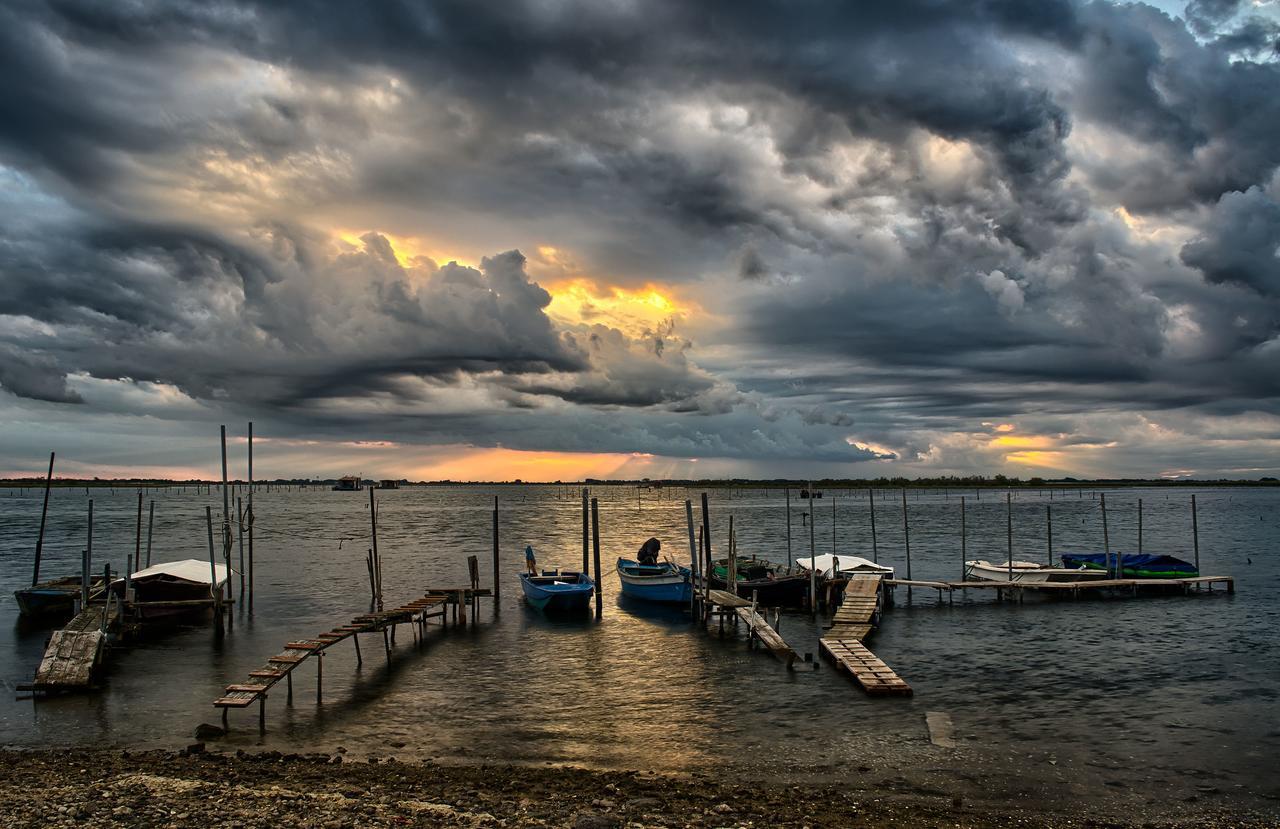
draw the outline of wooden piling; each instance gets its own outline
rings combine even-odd
[[[243,499],[239,497],[236,498],[237,512],[237,533],[240,577],[240,594],[242,602],[244,601],[246,586],[245,549],[244,548],[244,522]]]
[[[598,502],[596,498],[591,498],[591,525],[594,567],[596,615],[597,622],[602,619],[603,607],[603,589],[601,575],[601,566],[599,534]]]
[[[217,583],[216,574],[216,560],[213,540],[211,507],[206,504],[206,514],[207,534],[211,581],[210,591],[214,601],[214,611],[217,630],[222,631],[222,590],[216,587]]]
[[[582,573],[590,573],[589,548],[589,492],[587,488],[583,488],[582,493]]]
[[[89,608],[89,590],[92,561],[93,519],[94,500],[89,498],[88,505],[87,535],[86,546],[82,558],[81,612]]]
[[[228,598],[233,598],[232,594],[231,563],[231,543],[227,463],[226,442],[226,428],[223,424],[220,429],[223,509],[223,519],[222,523],[223,533],[222,543],[226,568],[228,572],[227,587],[226,587]]]
[[[961,572],[960,582],[965,581],[967,576],[967,552],[966,502],[966,496],[960,496],[961,512]]]
[[[55,453],[51,451],[48,471],[44,491],[43,502],[40,525],[35,549],[34,566],[32,584],[33,586],[39,582],[44,532],[45,531],[47,512]]]
[[[1008,562],[1008,579],[1010,584],[1014,583],[1013,574],[1013,555],[1012,532],[1011,497],[1011,493],[1006,492],[1007,522],[1007,540]]]
[[[787,564],[787,571],[790,575],[792,568],[793,555],[792,548],[792,529],[790,503],[789,490],[788,486],[784,491],[786,506],[786,530],[787,552],[788,559]]]
[[[816,516],[816,511],[813,506],[814,502],[814,493],[813,484],[808,482],[809,508],[810,552],[811,563],[809,582],[809,601],[811,617],[816,619],[817,613],[816,562],[815,534]]]
[[[248,422],[248,507],[247,511],[248,527],[248,608],[251,615],[253,611],[254,591],[254,522],[253,499],[254,488],[253,467],[253,422]]]
[[[697,585],[700,566],[698,551],[695,542],[695,537],[692,506],[692,501],[687,498],[685,502],[686,512],[686,518],[691,560],[691,591],[690,608],[691,614],[695,613],[697,601],[696,589],[692,589],[693,585]]]
[[[146,562],[145,567],[148,568],[151,566],[151,558],[153,533],[154,511],[155,502],[152,499],[149,503],[148,516],[148,525],[146,555]]]
[[[493,548],[492,555],[494,616],[500,615],[500,552],[499,529],[499,516],[498,497],[495,495],[492,518],[492,534]]]
[[[374,567],[375,599],[377,609],[380,613],[384,609],[383,600],[381,563],[377,546],[377,531],[376,508],[373,486],[369,487],[369,505],[371,521],[372,558]]]
[[[833,556],[837,554],[837,544],[836,540],[837,532],[837,499],[833,490],[831,499],[832,507],[832,552]],[[835,572],[833,569],[833,577]]]
[[[870,522],[873,551],[873,562],[878,563],[878,547],[875,518],[875,510],[873,493],[872,489],[867,489],[870,513]]]
[[[1139,555],[1143,555],[1143,502],[1140,497],[1138,500],[1138,549],[1137,551]]]
[[[1051,509],[1050,505],[1046,504],[1046,524],[1047,534],[1048,562],[1049,566],[1053,567],[1053,545],[1052,526]]]
[[[1193,530],[1194,558],[1194,563],[1197,575],[1200,575],[1200,561],[1198,537],[1198,519],[1197,512],[1196,495],[1193,493],[1191,497],[1191,511]]]
[[[908,509],[906,491],[904,487],[901,492],[902,496],[904,536],[907,570],[907,579],[912,580],[909,530]],[[911,588],[909,584],[908,589],[908,601],[910,600],[911,592]]]
[[[1104,539],[1104,552],[1106,566],[1110,572],[1112,567],[1112,562],[1109,544],[1109,533],[1105,497],[1105,493],[1102,493],[1100,500]],[[1119,578],[1119,574],[1117,571],[1112,578]]]

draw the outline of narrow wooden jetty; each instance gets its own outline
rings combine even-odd
[[[870,695],[911,696],[913,692],[910,686],[863,644],[863,639],[877,626],[880,611],[882,579],[878,576],[855,576],[850,578],[845,588],[844,600],[833,616],[831,625],[820,642],[821,652],[835,663],[838,669],[848,672],[863,690]]]
[[[34,691],[67,691],[88,688],[91,684],[94,672],[103,660],[108,634],[119,623],[120,605],[112,604],[92,605],[79,613],[63,628],[54,632],[51,637],[33,683],[22,688]]]
[[[716,615],[720,616],[722,633],[724,618],[730,617],[740,620],[747,625],[750,637],[761,642],[791,670],[800,658],[796,651],[791,647],[757,610],[756,606],[753,602],[729,592],[721,590],[709,590],[705,598],[706,620]]]
[[[259,702],[259,728],[265,730],[265,705],[270,689],[282,680],[286,680],[288,700],[293,701],[292,674],[308,658],[315,657],[317,672],[317,703],[322,701],[323,658],[329,648],[348,639],[353,641],[358,664],[362,663],[359,634],[381,633],[383,646],[389,659],[397,625],[408,624],[417,639],[425,635],[427,620],[438,617],[446,625],[451,611],[454,623],[466,625],[467,605],[471,604],[473,624],[476,618],[476,598],[492,595],[490,589],[470,588],[437,588],[427,590],[423,596],[395,609],[366,613],[313,638],[294,640],[285,644],[281,652],[268,659],[265,665],[249,673],[249,678],[243,683],[227,685],[223,696],[212,702],[215,707],[222,709],[222,722],[225,729],[228,725],[228,710],[232,708],[247,708],[255,702]]]

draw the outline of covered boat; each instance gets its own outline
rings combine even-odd
[[[585,573],[568,571],[564,572],[555,571],[543,571],[541,575],[521,573],[520,578],[526,602],[536,608],[549,612],[571,612],[584,610],[589,607],[594,590],[594,581]]]
[[[1075,582],[1104,579],[1108,576],[1105,571],[1090,570],[1083,567],[1071,568],[1056,568],[1039,563],[1015,560],[1008,562],[993,563],[985,560],[965,561],[965,575],[967,580],[984,581],[1002,581],[1018,583]]]
[[[756,598],[760,606],[775,607],[798,607],[804,605],[808,593],[809,573],[788,574],[781,566],[769,561],[753,557],[738,556],[735,561],[735,588],[728,587],[728,558],[715,562],[710,575],[710,584],[713,589],[725,590],[747,599]]]
[[[140,617],[157,617],[202,610],[211,606],[218,592],[223,590],[228,574],[227,566],[191,559],[157,564],[131,574],[130,581],[134,593],[133,605]],[[122,584],[124,580],[117,580],[112,587]]]
[[[879,575],[890,578],[894,576],[894,569],[860,557],[849,555],[840,555],[825,554],[810,558],[799,558],[795,560],[798,567],[807,572],[816,568],[817,574],[826,578],[854,575]]]
[[[623,596],[652,602],[673,603],[689,603],[692,595],[692,577],[690,569],[670,562],[660,562],[656,564],[642,564],[632,559],[618,558],[617,565]]]
[[[1091,554],[1062,554],[1062,560],[1065,567],[1082,567],[1089,570],[1106,573],[1114,569],[1118,559],[1122,578],[1148,579],[1153,578],[1193,578],[1199,576],[1199,572],[1193,563],[1169,555],[1157,554],[1138,554],[1114,553],[1109,557],[1104,552]]]

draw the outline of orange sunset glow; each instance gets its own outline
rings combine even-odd
[[[439,458],[412,468],[409,476],[423,480],[483,481],[509,481],[518,479],[531,482],[545,482],[591,478],[630,477],[634,475],[647,476],[644,470],[653,459],[651,455],[627,453],[582,453],[518,450],[503,448],[482,448],[462,447]]]
[[[545,312],[554,320],[564,325],[581,325],[604,324],[634,336],[660,328],[669,322],[685,319],[697,309],[694,304],[677,298],[669,287],[648,283],[637,289],[606,285],[588,278],[576,278],[543,285],[553,297]]]

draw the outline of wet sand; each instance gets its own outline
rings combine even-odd
[[[0,824],[10,827],[63,826],[221,827],[278,826],[337,827],[454,826],[537,826],[591,829],[677,826],[684,827],[1089,827],[1256,827],[1280,825],[1275,818],[1222,806],[1187,804],[1159,817],[1133,810],[1110,814],[1025,804],[1012,805],[920,793],[855,791],[846,786],[735,782],[709,773],[682,776],[503,765],[471,766],[399,761],[393,758],[348,759],[343,755],[211,752],[199,744],[182,751],[77,750],[73,751],[0,751]]]

